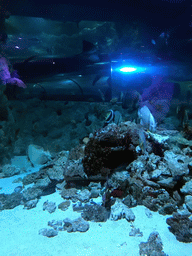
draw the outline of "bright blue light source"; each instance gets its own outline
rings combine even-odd
[[[136,71],[136,68],[130,67],[124,67],[119,70],[122,72],[127,72],[125,73],[129,72],[132,72]]]

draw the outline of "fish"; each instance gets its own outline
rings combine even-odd
[[[112,110],[108,110],[110,111],[107,111],[105,119],[105,124],[108,124],[114,121],[115,116],[115,112]]]
[[[145,104],[143,107],[138,110],[138,116],[140,120],[140,124],[144,127],[148,129],[149,131],[154,132],[156,131],[156,127],[157,125],[155,119],[149,109]]]
[[[122,116],[120,112],[118,111],[108,110],[110,111],[107,111],[105,119],[105,125],[109,124],[110,123],[114,123],[118,125],[119,124],[122,122]]]

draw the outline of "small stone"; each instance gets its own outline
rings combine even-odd
[[[28,209],[28,210],[36,207],[37,203],[38,203],[38,199],[34,199],[34,200],[27,201],[24,205],[24,208]]]
[[[69,208],[70,204],[70,201],[68,200],[64,202],[63,202],[58,205],[58,208],[63,211],[65,211]]]
[[[89,228],[89,223],[80,217],[81,218],[74,219],[76,220],[72,220],[68,218],[67,218],[63,220],[64,224],[64,230],[67,230],[67,232],[75,232],[77,231],[82,232],[86,232]]]
[[[152,218],[153,216],[151,211],[147,208],[145,208],[145,213],[148,218]]]
[[[57,231],[53,229],[48,229],[44,228],[40,230],[39,229],[39,234],[50,238],[55,236],[58,235],[58,231]]]
[[[174,204],[172,203],[168,203],[166,204],[160,208],[158,212],[163,215],[167,215],[168,214],[169,215],[173,213],[173,212],[177,210],[177,206]]]
[[[17,186],[14,190],[15,193],[20,193],[22,190],[23,189],[22,186]]]
[[[86,145],[89,141],[90,139],[87,137],[86,136],[83,140],[83,143]]]
[[[129,236],[140,237],[144,236],[143,235],[143,231],[142,233],[139,228],[137,228],[133,227],[129,233]]]
[[[8,164],[3,166],[1,172],[2,170],[2,177],[10,177],[21,173],[22,171],[19,167],[13,166]]]
[[[88,202],[91,196],[91,194],[89,190],[87,189],[85,189],[81,191],[78,195],[78,199],[82,202]]]
[[[55,212],[56,208],[56,204],[53,202],[48,202],[48,199],[45,203],[44,201],[43,208],[43,210],[47,210],[50,214],[51,213]]]
[[[77,203],[73,204],[73,211],[77,211],[78,212],[83,210],[84,209],[84,205],[82,204],[83,203],[78,201]]]
[[[178,182],[174,181],[173,177],[169,177],[158,181],[156,182],[159,184],[163,187],[169,188],[173,188],[176,184]]]
[[[47,151],[43,151],[45,150],[41,147],[37,145],[31,145],[33,144],[29,145],[28,150],[28,155],[29,159],[33,165],[33,166],[42,165],[46,163],[50,160],[51,160],[51,154]]]
[[[184,194],[191,195],[192,195],[192,180],[191,180],[187,182],[186,182],[184,186],[182,187],[180,191]]]
[[[52,227],[53,229],[57,231],[61,231],[64,230],[63,225],[63,221],[62,220],[56,221],[57,220],[53,220],[48,222],[48,226]]]
[[[100,190],[96,188],[92,188],[91,192],[91,196],[89,197],[93,198],[97,198],[99,196],[100,192]]]
[[[131,209],[130,209],[124,204],[122,202],[117,200],[113,206],[111,208],[111,213],[110,218],[115,221],[122,218],[125,218],[128,222],[133,221],[135,220],[135,216]]]

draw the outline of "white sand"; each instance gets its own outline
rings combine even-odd
[[[73,233],[67,233],[67,231],[60,231],[56,237],[48,238],[38,234],[39,230],[43,228],[51,228],[46,224],[52,220],[62,220],[67,217],[74,219],[80,216],[80,213],[73,212],[71,205],[68,210],[64,212],[57,208],[55,212],[51,214],[43,210],[43,203],[47,200],[55,202],[57,205],[64,201],[61,197],[58,192],[51,195],[42,197],[39,201],[36,208],[28,210],[24,209],[22,205],[10,210],[5,210],[0,212],[0,256],[56,256],[60,255],[65,256],[92,256],[96,255],[109,256],[139,256],[139,242],[146,242],[151,232],[155,230],[159,232],[164,246],[164,252],[170,256],[192,256],[192,243],[187,244],[178,242],[173,234],[169,232],[166,222],[166,217],[152,211],[153,218],[148,218],[145,214],[145,206],[138,206],[132,209],[136,217],[133,224],[143,232],[143,237],[130,237],[129,233],[131,230],[131,224],[124,219],[115,222],[110,220],[104,223],[99,223],[89,222],[90,226],[89,230],[84,233],[77,232]],[[11,193],[14,188],[11,183],[16,177],[0,180],[0,187],[3,187],[0,193]],[[18,187],[18,184],[13,185]]]

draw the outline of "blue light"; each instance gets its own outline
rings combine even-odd
[[[120,69],[121,72],[125,72],[125,73],[129,72],[133,72],[136,71],[136,68],[130,67],[124,67]]]

